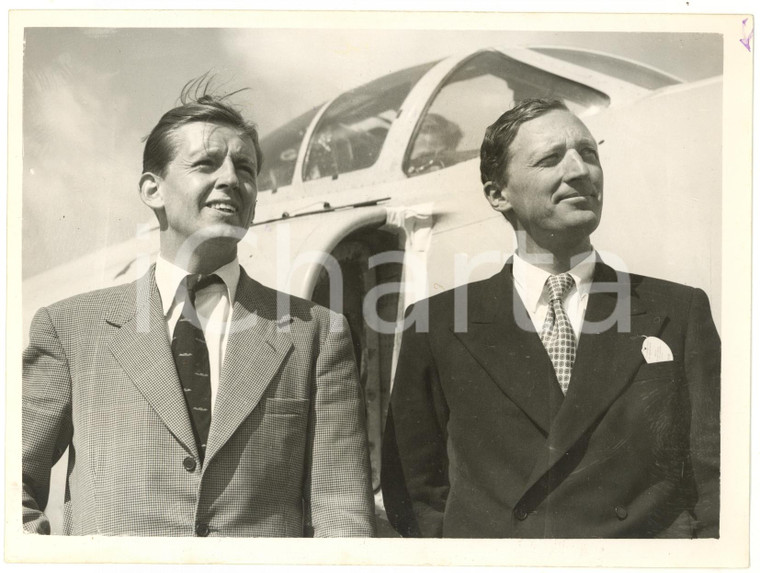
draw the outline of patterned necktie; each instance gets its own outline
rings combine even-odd
[[[575,335],[569,319],[561,303],[574,285],[574,280],[568,273],[562,274],[549,276],[546,283],[549,290],[549,304],[541,335],[541,339],[548,353],[552,363],[563,394],[567,393],[575,356]]]
[[[201,462],[203,462],[211,418],[211,396],[210,373],[208,350],[195,307],[195,297],[197,292],[211,284],[221,282],[221,278],[216,275],[205,276],[196,274],[186,276],[178,291],[180,295],[185,285],[187,296],[182,311],[174,330],[171,346],[178,374],[187,406]]]

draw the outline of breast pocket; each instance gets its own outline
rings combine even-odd
[[[675,361],[671,360],[669,361],[650,363],[644,363],[638,371],[635,377],[636,382],[662,378],[669,378],[674,379],[677,377],[679,369],[677,366]]]
[[[291,398],[267,398],[261,403],[263,416],[304,416],[308,413],[309,399]]]
[[[303,485],[304,465],[308,458],[307,449],[309,442],[309,399],[304,399],[268,397],[260,401],[249,418],[239,427],[222,450],[235,468],[235,473],[244,484],[256,484],[251,496],[266,495],[270,506],[294,504],[295,495],[299,496]]]

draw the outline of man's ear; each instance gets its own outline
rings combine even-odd
[[[502,213],[506,216],[511,211],[512,207],[510,202],[504,189],[500,184],[488,180],[483,187],[486,196],[493,209]]]
[[[163,209],[164,205],[163,199],[160,190],[160,177],[150,172],[146,172],[140,177],[139,188],[140,197],[144,204],[155,211]]]

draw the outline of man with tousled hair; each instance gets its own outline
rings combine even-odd
[[[362,396],[345,318],[317,305],[264,287],[249,277],[237,261],[237,246],[253,220],[262,155],[255,127],[221,97],[209,95],[205,76],[183,88],[181,104],[164,115],[146,140],[139,190],[142,201],[156,213],[160,228],[160,250],[156,264],[137,282],[80,295],[38,310],[31,327],[30,343],[23,356],[23,521],[26,532],[51,533],[44,511],[49,495],[51,465],[69,448],[63,533],[74,535],[254,536],[373,536],[375,527]]]

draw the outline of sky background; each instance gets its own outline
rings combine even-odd
[[[23,205],[22,237],[23,277],[32,276],[107,245],[115,244],[134,236],[138,225],[155,220],[136,194],[141,169],[142,141],[163,113],[174,106],[184,83],[210,70],[216,75],[218,84],[230,90],[250,88],[233,99],[265,134],[297,115],[345,91],[396,70],[474,48],[513,45],[564,45],[597,49],[645,62],[688,80],[697,80],[722,73],[722,36],[700,34],[613,33],[404,30],[226,29],[27,28],[25,35],[23,89]]]

